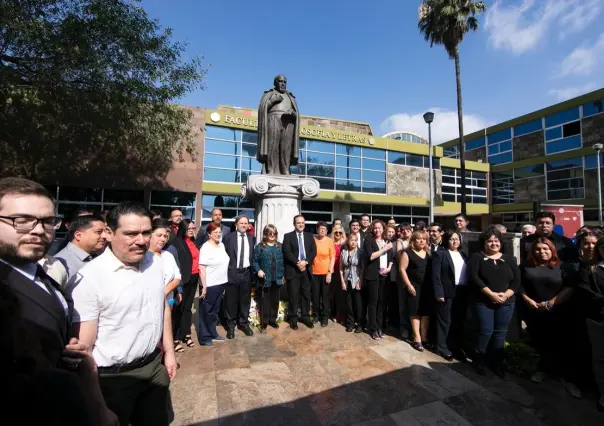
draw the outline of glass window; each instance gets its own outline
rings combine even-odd
[[[103,196],[103,203],[114,203],[116,204],[125,201],[131,201],[143,203],[144,201],[144,191],[119,190],[115,189],[105,189]],[[193,199],[195,199],[195,194],[193,194]]]
[[[347,191],[352,191],[361,192],[361,181],[349,180],[351,181],[345,180],[336,180],[336,190]]]
[[[562,137],[562,127],[556,127],[548,129],[547,129],[545,133],[545,137],[546,141],[552,140],[553,139],[557,139]]]
[[[550,154],[560,152],[581,148],[582,144],[580,135],[576,135],[568,138],[556,140],[556,141],[546,143],[546,154]]]
[[[583,117],[587,117],[601,113],[604,111],[604,100],[600,100],[598,101],[591,102],[589,103],[583,104]]]
[[[204,157],[204,165],[209,167],[213,167],[231,169],[239,169],[239,157],[233,156],[213,154],[206,154]]]
[[[514,136],[517,137],[526,134],[534,132],[542,129],[542,120],[541,118],[522,124],[518,125],[514,127]]]
[[[290,172],[294,175],[301,175],[305,176],[306,174],[306,164],[298,164],[298,165],[290,167]]]
[[[511,139],[511,128],[510,128],[488,135],[487,139],[489,145],[502,141],[509,139]]]
[[[372,148],[367,148],[363,147],[362,150],[362,156],[365,158],[371,158],[381,160],[385,160],[386,158],[386,151]]]
[[[479,148],[485,146],[485,138],[486,137],[482,136],[481,137],[474,139],[465,142],[466,150],[471,150]]]
[[[511,140],[509,141],[501,142],[499,145],[499,151],[502,152],[508,151],[512,150],[512,144]]]
[[[384,183],[366,182],[362,182],[362,192],[377,193],[386,193],[386,185],[384,181]]]
[[[196,197],[196,193],[190,193],[174,191],[152,191],[150,200],[152,204],[158,205],[177,206],[195,206]]]
[[[238,197],[234,197],[219,195],[211,195],[207,194],[202,196],[202,206],[205,208],[212,208],[217,207],[222,208],[224,207],[229,208],[233,208],[237,207],[239,198]]]
[[[257,153],[257,147],[256,145],[246,144],[242,144],[242,154],[243,156],[256,157]]]
[[[350,205],[350,209],[351,213],[362,214],[368,213],[368,215],[371,211],[371,205],[361,204],[355,203],[351,203]]]
[[[307,161],[307,153],[304,149],[304,151],[300,150],[299,153],[299,162],[304,163]]]
[[[548,171],[551,170],[565,168],[578,167],[582,166],[582,161],[581,157],[574,157],[576,158],[571,158],[547,163],[546,165]]]
[[[318,181],[321,189],[331,190],[335,190],[334,189],[335,184],[333,183],[336,182],[332,179],[315,176],[314,178]]]
[[[393,206],[393,214],[398,215],[410,216],[411,214],[411,207],[405,206]]]
[[[82,204],[89,202],[101,202],[102,198],[102,188],[85,188],[65,186],[59,186],[59,201],[71,201],[82,202]]]
[[[240,169],[260,172],[262,169],[262,164],[259,163],[255,158],[243,157],[241,162],[242,164]]]
[[[239,172],[235,170],[214,169],[210,168],[204,167],[204,181],[210,181],[232,183],[236,183],[240,182],[239,177]]]
[[[579,107],[575,107],[564,111],[559,112],[555,114],[545,117],[545,126],[550,127],[561,124],[571,121],[579,119]]]
[[[595,155],[585,156],[585,169],[593,169],[597,168],[597,156],[594,154]],[[600,153],[600,166],[604,168],[604,153]]]
[[[414,154],[407,154],[406,157],[406,165],[409,166],[419,167],[423,167],[423,156]]]
[[[356,146],[344,144],[336,144],[336,153],[339,154],[353,156],[360,157],[361,155],[361,148]]]
[[[488,156],[495,155],[493,154],[498,154],[500,150],[500,144],[496,143],[498,144],[489,145],[487,150]]]
[[[359,157],[352,157],[336,155],[336,166],[341,167],[353,167],[360,168],[361,166],[361,158]]]
[[[374,171],[363,170],[362,175],[363,175],[362,179],[364,180],[362,181],[368,181],[385,182],[385,176],[386,176],[384,172],[380,172]]]
[[[257,132],[242,131],[242,141],[245,142],[255,144],[257,144]]]
[[[514,169],[514,178],[517,179],[533,178],[534,177],[543,176],[544,172],[544,167],[543,163],[538,165],[530,166],[519,168]]]
[[[321,165],[311,164],[307,164],[307,175],[314,177],[329,177],[333,178],[335,175],[335,169],[333,166]]]
[[[334,153],[334,148],[335,144],[332,142],[328,142],[313,140],[308,140],[307,146],[307,150],[322,152],[327,153]]]
[[[388,161],[390,164],[394,164],[405,165],[406,158],[406,154],[402,152],[388,151]]]
[[[512,162],[512,152],[505,152],[507,153],[498,154],[493,156],[489,156],[488,161],[491,164],[500,164]]]
[[[329,165],[335,165],[335,154],[328,154],[308,151],[307,154],[308,156],[306,162],[311,163]]]
[[[581,132],[581,128],[580,121],[576,121],[574,122],[568,123],[562,126],[562,129],[563,137],[568,137],[576,135],[579,135]]]
[[[576,189],[571,189],[556,191],[547,191],[547,200],[559,200],[576,199],[580,199],[584,198],[584,188]]]
[[[301,203],[301,211],[308,211],[329,212],[333,212],[333,203],[329,202],[314,201],[302,200]]]
[[[239,131],[230,128],[215,126],[206,125],[206,131],[205,138],[221,139],[231,141],[236,141],[236,132],[238,133]]]
[[[361,180],[361,169],[341,168],[337,168],[336,171],[336,178],[349,180],[350,179],[357,180]],[[374,173],[380,173],[378,172],[371,172]]]
[[[383,161],[374,160],[363,158],[362,167],[364,169],[369,169],[381,171],[385,171],[385,162]]]
[[[210,139],[205,141],[204,149],[206,153],[219,153],[235,155],[239,155],[240,151],[240,143],[233,143],[222,141],[212,140]]]

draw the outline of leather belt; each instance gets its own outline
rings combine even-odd
[[[141,368],[149,364],[159,356],[161,352],[160,348],[156,348],[152,353],[143,357],[137,359],[129,363],[125,364],[117,365],[106,367],[98,367],[99,374],[116,374],[130,371]]]

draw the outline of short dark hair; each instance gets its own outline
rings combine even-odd
[[[152,230],[155,231],[156,229],[165,228],[171,228],[172,224],[170,220],[163,218],[152,219]]]
[[[92,226],[93,222],[98,222],[105,223],[101,217],[97,215],[83,215],[85,216],[80,216],[74,219],[71,223],[68,233],[68,237],[69,241],[72,241],[76,232],[80,231],[80,232],[84,231],[88,229]]]
[[[493,236],[495,236],[502,244],[503,240],[502,235],[500,231],[494,226],[489,226],[486,230],[479,235],[479,241],[482,246]]]
[[[318,221],[315,227],[316,231],[317,229],[317,232],[320,227],[325,227],[327,231],[328,227],[328,226],[326,222],[324,221]]]
[[[342,222],[342,220],[338,218],[334,218],[332,222],[332,223],[336,223],[334,222],[338,221]]]
[[[349,223],[349,230],[352,225],[352,224],[357,223],[359,225],[360,225],[360,221],[358,219],[354,219],[354,217]]]
[[[10,194],[27,195],[34,195],[47,198],[54,203],[55,201],[53,195],[42,185],[34,181],[28,179],[17,177],[9,177],[0,179],[0,203],[3,197]]]
[[[436,222],[431,222],[433,223],[430,223],[429,227],[431,227],[435,226],[439,228],[439,231],[442,231],[442,226],[441,224]]]
[[[410,229],[412,228],[411,224],[407,222],[404,222],[400,224],[398,228],[400,230],[406,229]]]
[[[77,218],[81,217],[90,216],[96,215],[96,214],[93,209],[89,208],[85,206],[79,206],[70,214],[68,222],[70,223],[74,222]]]
[[[295,225],[296,219],[300,217],[302,217],[304,220],[304,216],[301,214],[297,214],[299,215],[294,216],[293,220],[293,224]]]
[[[456,215],[455,214],[454,219],[458,219],[456,218],[460,217],[465,220],[468,221],[468,217],[464,214],[462,213],[460,213]]]
[[[540,219],[545,218],[551,218],[554,224],[556,222],[556,218],[554,214],[554,213],[547,211],[541,211],[535,215],[535,223]]]
[[[157,210],[150,210],[151,213],[153,217],[159,216],[157,217],[161,218],[163,217],[161,211]]]
[[[151,222],[153,219],[151,213],[145,206],[140,203],[136,202],[126,201],[128,202],[121,202],[111,209],[107,215],[106,222],[108,227],[114,232],[118,229],[119,225],[119,220],[121,216],[131,214],[147,217]]]
[[[249,217],[247,215],[243,214],[240,215],[235,218],[235,224],[237,224],[240,220],[244,218],[248,220],[249,223]]]
[[[424,230],[426,227],[426,222],[420,220],[415,223],[415,229],[418,230]]]
[[[366,217],[370,220],[371,219],[369,214],[362,214],[360,217],[362,221],[363,216],[364,217]]]
[[[456,230],[448,230],[444,232],[442,239],[442,246],[447,249],[449,246],[449,242],[453,235],[457,235],[459,237],[460,241],[460,249],[461,251],[461,246],[463,243],[463,238],[461,234],[461,233]]]

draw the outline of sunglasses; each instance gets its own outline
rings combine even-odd
[[[336,232],[333,234],[338,235],[342,235],[342,232]]]

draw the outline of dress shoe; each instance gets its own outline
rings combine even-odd
[[[259,330],[261,334],[266,334],[267,332],[267,326],[265,325],[260,325]]]
[[[275,321],[269,321],[268,326],[269,324],[272,328],[277,329],[279,328],[279,324]]]
[[[234,329],[229,329],[227,332],[226,338],[230,340],[235,338],[235,334]]]
[[[357,325],[354,331],[355,334],[359,334],[363,332],[363,330],[361,325]]]
[[[301,322],[306,326],[311,329],[314,328],[314,325],[312,321],[308,320],[305,320]]]
[[[321,327],[327,327],[328,325],[328,321],[329,320],[325,319],[321,321]]]
[[[349,333],[353,331],[354,329],[353,327],[349,326],[347,326],[345,331]]]
[[[450,352],[443,352],[439,351],[438,354],[439,355],[447,361],[452,361],[454,358],[452,353]]]
[[[291,329],[295,330],[299,330],[298,329],[297,321],[291,321],[290,324]]]
[[[428,350],[433,351],[435,348],[434,344],[427,342],[422,342],[423,347]]]
[[[253,336],[253,331],[250,327],[249,325],[243,325],[245,326],[240,326],[239,328],[245,335],[249,337]]]
[[[312,322],[313,323],[319,323],[319,318],[317,317],[313,317]]]

